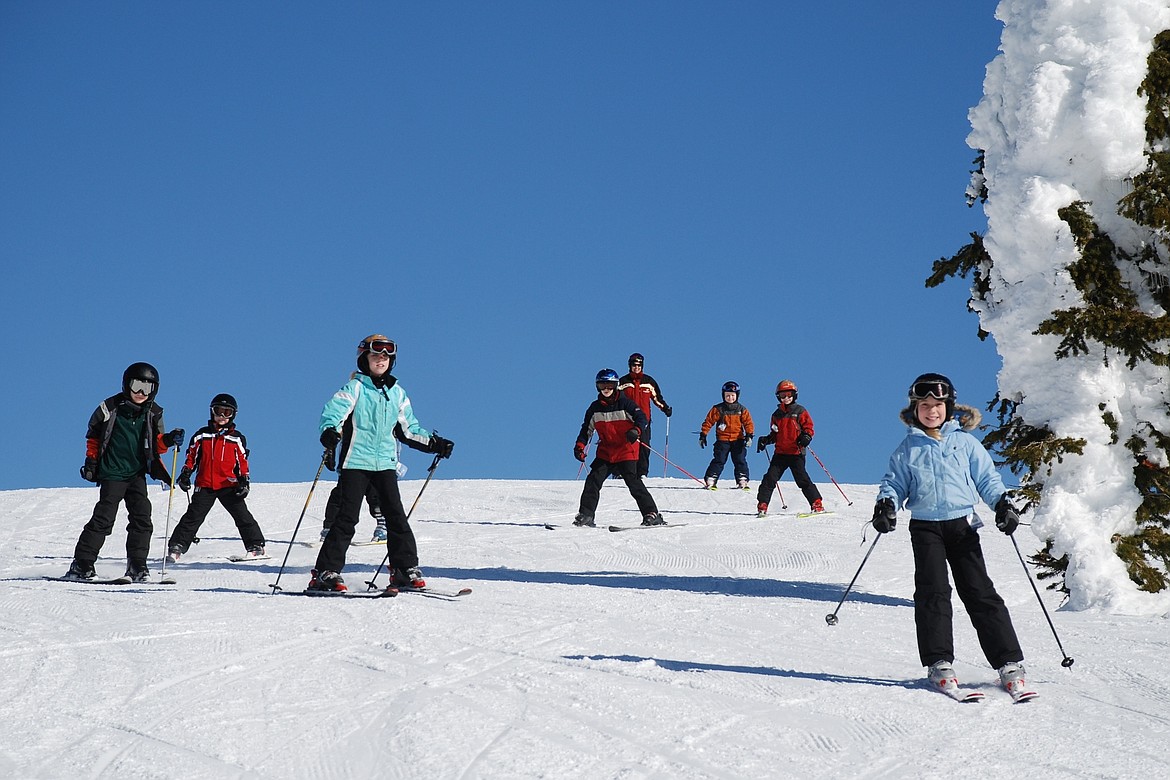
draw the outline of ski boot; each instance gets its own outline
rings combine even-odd
[[[426,582],[419,567],[397,568],[393,570],[391,581],[391,585],[396,588],[403,589],[421,589],[426,587]]]
[[[657,526],[666,525],[666,522],[658,512],[654,512],[646,515],[643,519],[641,525],[646,526]]]
[[[314,568],[311,572],[311,580],[306,590],[325,591],[334,591],[339,592],[348,591],[340,574],[336,572],[326,571],[318,573]]]
[[[383,521],[379,522],[374,531],[370,543],[386,542],[387,538],[387,532],[384,519]]]
[[[149,570],[145,561],[128,561],[128,566],[124,576],[130,579],[131,582],[139,583],[148,581],[149,575]]]
[[[759,502],[757,506],[757,517],[762,518],[767,516],[768,504],[764,502]]]
[[[74,560],[71,564],[64,578],[81,581],[92,580],[96,578],[96,573],[92,563],[87,564]]]
[[[183,555],[182,547],[175,545],[169,548],[167,558],[170,563],[178,563]]]
[[[593,515],[582,512],[576,515],[574,520],[573,525],[579,527],[596,527]]]
[[[818,498],[812,502],[811,507],[811,512],[816,513],[821,513],[826,511],[823,506],[822,499]]]

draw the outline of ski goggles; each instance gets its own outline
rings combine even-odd
[[[128,385],[129,391],[133,394],[139,394],[149,396],[155,391],[155,383],[144,380],[136,379],[131,379]]]
[[[924,381],[913,384],[910,389],[910,398],[916,400],[932,397],[939,400],[948,400],[953,397],[952,388],[948,383],[936,381]]]
[[[210,409],[214,417],[222,417],[228,419],[234,418],[235,410],[227,406],[215,406]]]
[[[390,340],[372,340],[370,341],[362,341],[359,345],[359,349],[367,352],[392,356],[396,356],[396,343]]]

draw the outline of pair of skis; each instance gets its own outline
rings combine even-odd
[[[982,702],[985,698],[985,694],[981,691],[972,691],[960,687],[955,679],[951,678],[944,683],[936,685],[927,682],[928,686],[943,693],[958,702],[963,703],[969,703]],[[1014,703],[1025,703],[1040,696],[1037,692],[1024,688],[1007,691],[1012,698]]]

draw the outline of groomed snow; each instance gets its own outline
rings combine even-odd
[[[807,505],[789,480],[780,484],[790,508],[756,520],[754,492],[703,491],[687,478],[647,481],[668,519],[684,527],[618,533],[569,527],[581,482],[442,481],[440,471],[419,503],[413,520],[427,577],[437,587],[471,586],[475,593],[453,604],[409,594],[390,600],[322,600],[270,594],[287,550],[282,588],[303,589],[316,551],[288,543],[309,491],[309,484],[256,484],[248,502],[270,539],[271,561],[235,565],[225,559],[242,549],[229,517],[217,506],[201,531],[203,541],[175,566],[176,587],[100,586],[43,581],[64,572],[98,492],[95,488],[0,491],[0,629],[4,670],[0,710],[0,776],[18,778],[595,778],[722,778],[1165,777],[1170,695],[1165,668],[1170,636],[1165,619],[1061,609],[1058,595],[1040,591],[1074,667],[1068,670],[1010,541],[992,528],[982,531],[991,574],[1011,609],[1040,700],[1017,706],[994,683],[961,607],[957,607],[957,670],[963,682],[988,694],[985,703],[961,705],[921,687],[912,617],[912,567],[905,519],[876,545],[834,627],[825,624],[871,543],[861,535],[872,509],[874,486],[842,485],[852,507],[830,482],[818,485],[833,515],[798,520]],[[623,485],[610,481],[602,492],[599,523],[631,525],[639,521]],[[359,589],[383,556],[380,547],[352,548],[345,576]],[[98,563],[99,575],[122,573],[125,524],[120,522]],[[330,482],[314,492],[298,540],[315,538]],[[169,494],[154,486],[156,576]],[[1039,544],[1028,528],[1016,533],[1025,555]],[[408,507],[423,481],[406,480],[402,490]],[[171,527],[187,500],[176,492]],[[358,534],[373,528],[367,514]]]

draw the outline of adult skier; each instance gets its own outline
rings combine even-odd
[[[646,446],[639,446],[637,476],[644,477],[648,476],[650,451],[652,418],[652,407],[657,406],[668,419],[672,414],[672,408],[665,401],[658,383],[649,375],[644,373],[644,356],[639,353],[632,353],[628,360],[628,373],[620,378],[618,389],[637,404],[646,418],[645,428],[641,432],[640,439]]]

